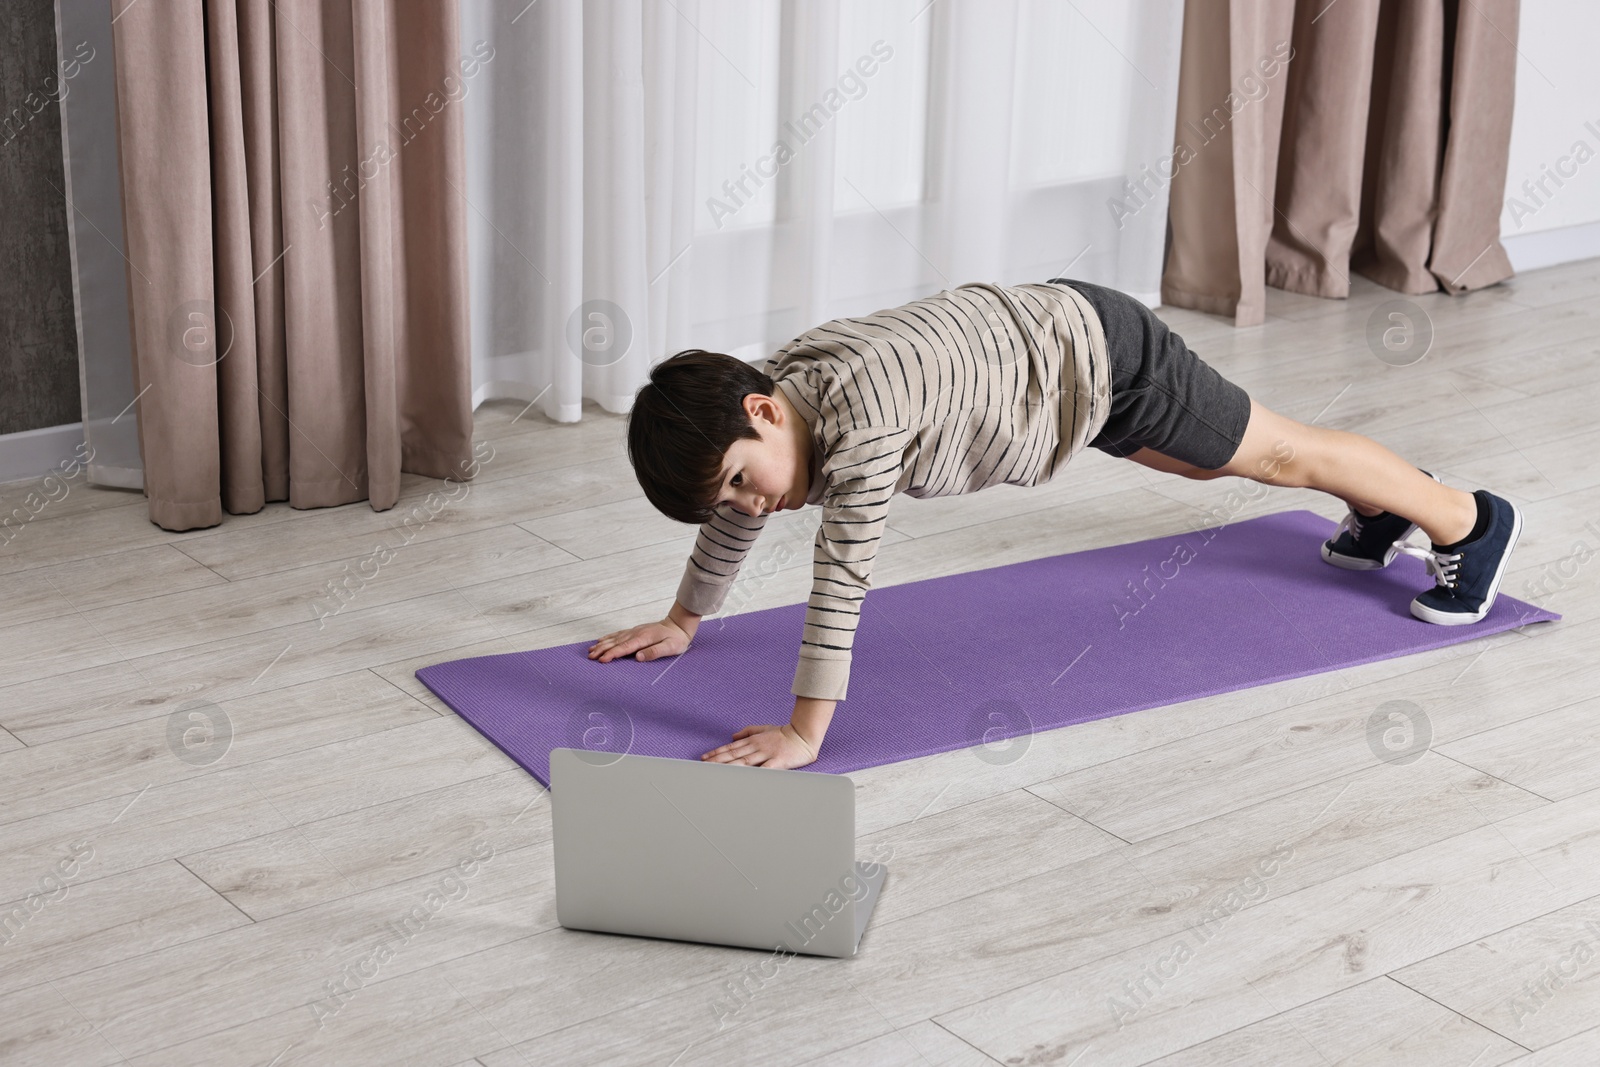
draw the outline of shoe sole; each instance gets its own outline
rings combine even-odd
[[[1490,612],[1497,596],[1500,582],[1515,546],[1519,539],[1523,523],[1520,511],[1515,505],[1507,501],[1513,512],[1513,528],[1483,605],[1476,613],[1453,612],[1442,612],[1428,607],[1413,600],[1411,604],[1411,613],[1421,620],[1440,625],[1464,625],[1478,622]]]

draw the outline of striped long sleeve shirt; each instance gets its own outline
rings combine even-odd
[[[809,502],[824,509],[813,548],[813,576],[792,694],[841,701],[846,695],[854,638],[892,496],[902,492],[917,498],[969,493],[1000,483],[1031,486],[1047,481],[1100,431],[1110,412],[1110,370],[1102,324],[1086,299],[1062,282],[1005,287],[975,282],[862,317],[835,319],[808,330],[781,348],[763,367],[808,425],[815,450]],[[724,503],[700,529],[676,597],[686,609],[702,617],[718,611],[768,516],[749,516]]]

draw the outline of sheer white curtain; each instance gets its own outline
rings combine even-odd
[[[684,347],[704,347],[755,361],[812,325],[837,316],[867,313],[974,280],[1015,284],[1065,275],[1106,284],[1158,303],[1182,21],[1180,0],[534,0],[462,0],[462,43],[493,53],[466,85],[468,174],[475,404],[499,396],[531,401],[555,421],[576,421],[584,399],[623,413],[653,364]]]

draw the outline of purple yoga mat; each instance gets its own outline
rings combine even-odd
[[[1440,626],[1415,619],[1409,601],[1432,583],[1421,560],[1402,554],[1385,570],[1355,573],[1325,564],[1318,549],[1337,525],[1302,509],[1201,530],[869,590],[856,636],[848,697],[835,712],[818,759],[806,771],[839,773],[986,743],[978,753],[1003,763],[1006,738],[1456,644],[1558,615],[1500,593],[1491,612],[1476,625]],[[690,648],[680,656],[640,663],[630,657],[599,664],[586,654],[600,632],[576,644],[439,663],[415,672],[433,692],[546,786],[551,748],[568,747],[698,760],[748,723],[786,723],[806,605],[802,603],[703,621]]]

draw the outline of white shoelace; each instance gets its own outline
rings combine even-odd
[[[1353,539],[1359,540],[1361,531],[1361,516],[1351,508],[1341,521],[1333,536],[1332,540],[1336,541],[1347,529],[1351,534]]]
[[[1435,578],[1436,587],[1457,588],[1459,563],[1464,553],[1438,551],[1420,546],[1404,541],[1396,542],[1396,548],[1400,551],[1414,556],[1423,560],[1429,574]]]

